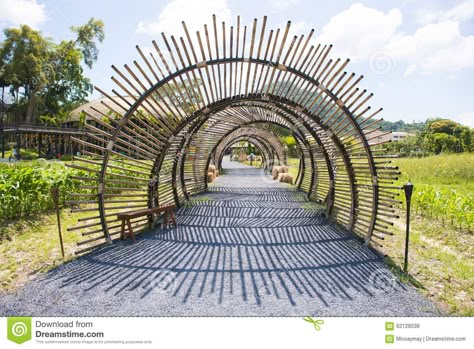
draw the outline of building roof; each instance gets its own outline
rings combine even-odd
[[[105,114],[106,114],[110,111],[103,102],[112,107],[117,107],[116,103],[123,106],[128,110],[128,105],[120,97],[116,96],[112,98],[115,103],[111,102],[109,98],[105,97],[97,99],[93,101],[88,102],[74,109],[70,114],[67,122],[75,121],[79,121],[81,112],[85,110],[92,115],[100,119],[102,118],[102,115],[98,112],[90,108],[93,108]],[[122,96],[129,104],[135,102],[135,98],[130,96]]]

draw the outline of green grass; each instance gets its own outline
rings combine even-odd
[[[65,262],[75,258],[74,252],[77,248],[76,243],[82,238],[79,232],[67,232],[66,227],[76,225],[79,218],[88,214],[72,214],[65,208],[61,213],[61,221],[65,251],[65,259],[61,255],[55,212],[49,211],[12,221],[3,222],[0,228],[0,293],[11,292],[39,274],[47,271]]]
[[[294,180],[297,178],[299,170],[299,161],[301,161],[297,158],[291,158],[287,159],[287,164],[289,168],[288,172],[292,175]]]
[[[250,161],[246,160],[242,162],[244,164],[249,166],[258,167],[258,168],[262,166],[262,161],[258,161],[254,160],[252,163],[252,165],[250,165]]]
[[[35,150],[29,149],[25,149],[21,148],[20,151],[21,159],[28,160],[37,159],[39,156],[37,151]],[[5,159],[8,159],[11,155],[13,158],[13,150],[7,150],[9,151],[5,151]],[[1,157],[1,153],[0,155]]]
[[[472,257],[474,253],[474,240],[472,234],[462,233],[435,221],[430,222],[420,217],[415,217],[412,221],[410,236],[409,263],[408,276],[404,278],[417,288],[429,299],[435,303],[447,314],[463,316],[474,316],[474,261]],[[404,257],[405,227],[403,223],[405,216],[394,226],[394,235],[385,239],[383,250],[389,255],[388,263],[399,270],[403,267]]]
[[[401,158],[394,161],[403,174],[396,185],[400,185],[411,179],[415,186],[413,198],[414,214],[410,237],[409,276],[405,278],[449,315],[474,316],[474,234],[466,222],[473,217],[474,177],[474,154],[446,154],[421,158]],[[395,222],[394,235],[385,239],[383,250],[389,257],[388,261],[393,267],[401,269],[404,259],[405,225],[404,208],[399,208],[401,218]]]
[[[215,199],[206,195],[196,195],[186,202],[184,205],[186,208],[190,208],[196,206],[197,203],[202,203],[212,201]]]
[[[460,154],[444,154],[422,158],[405,158],[395,159],[394,164],[398,166],[402,172],[401,183],[411,180],[415,185],[420,184],[435,185],[439,187],[459,190],[466,194],[470,194],[474,195],[474,153],[464,153]]]
[[[474,154],[466,153],[462,154],[446,154],[424,158],[408,158],[398,159],[394,162],[401,169],[402,175],[397,184],[401,185],[410,179],[414,184],[414,192],[412,200],[414,211],[418,214],[427,218],[438,220],[462,231],[472,231],[474,227]]]
[[[301,161],[297,158],[290,158],[288,159],[287,160],[287,166],[289,167],[288,171],[293,177],[294,181],[295,181],[298,175],[299,167],[299,161]],[[253,161],[253,162],[252,166],[257,167],[261,167],[261,162],[257,161]],[[250,166],[250,161],[243,161],[242,163]]]

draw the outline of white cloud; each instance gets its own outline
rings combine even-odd
[[[396,33],[397,28],[402,24],[402,14],[399,9],[394,8],[387,13],[359,4],[354,4],[349,8],[332,17],[328,23],[323,27],[321,35],[316,40],[323,44],[334,44],[333,52],[342,57],[348,57],[355,61],[368,59],[374,52],[382,50],[387,43]]]
[[[0,21],[4,21],[15,25],[26,24],[32,27],[36,28],[46,21],[45,6],[44,4],[40,4],[35,0],[0,0]]]
[[[454,72],[466,68],[474,67],[474,36],[463,36],[459,29],[459,22],[451,20],[433,24],[428,24],[418,29],[412,34],[399,34],[393,37],[386,47],[394,54],[397,60],[409,63],[409,67],[404,74],[409,75],[417,71],[423,74],[427,74],[439,72]]]
[[[296,22],[292,22],[290,27],[289,36],[290,38],[295,35],[298,36],[302,34],[307,35],[311,29],[307,23],[303,21],[300,21]],[[280,28],[284,28],[286,26],[286,22],[284,25],[279,26]]]
[[[300,0],[270,0],[268,1],[267,1],[270,7],[277,11],[283,11],[295,6],[299,4],[300,2]]]
[[[153,21],[142,21],[138,23],[137,32],[155,36],[164,32],[170,35],[178,35],[183,33],[181,22],[184,20],[190,32],[202,29],[203,24],[210,23],[212,14],[216,15],[219,25],[222,21],[229,22],[231,18],[231,11],[226,0],[170,0],[166,5],[159,15],[157,19]]]
[[[446,12],[442,19],[451,19],[459,21],[463,21],[471,18],[474,17],[474,0],[467,0],[451,9]]]
[[[395,8],[385,13],[381,11],[359,4],[355,4],[331,18],[329,22],[324,26],[322,32],[317,41],[324,44],[329,43],[334,44],[333,53],[342,58],[348,57],[355,61],[369,61],[370,68],[380,70],[379,64],[384,68],[383,73],[393,71],[395,66],[406,66],[404,75],[440,73],[453,73],[462,69],[474,67],[474,35],[463,35],[460,30],[460,21],[474,16],[474,0],[469,0],[441,13],[429,12],[425,13],[425,19],[435,22],[421,26],[413,33],[406,33],[400,32],[399,28],[402,23],[402,14],[400,10]]]
[[[417,11],[416,16],[417,22],[424,24],[428,24],[434,22],[450,20],[461,21],[467,20],[474,17],[474,0],[467,0],[460,3],[454,7],[448,10],[444,10],[438,9],[431,10],[421,9]]]

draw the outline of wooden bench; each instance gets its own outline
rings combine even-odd
[[[135,243],[135,235],[131,223],[131,219],[140,217],[145,216],[152,216],[159,213],[163,212],[164,214],[163,226],[167,226],[171,221],[176,228],[177,226],[173,210],[177,207],[174,205],[169,205],[167,206],[157,207],[119,213],[117,216],[117,219],[122,221],[121,228],[120,239],[124,239],[126,236],[130,236]],[[153,219],[152,227],[154,227],[157,220]],[[128,232],[126,232],[125,224],[127,224]]]

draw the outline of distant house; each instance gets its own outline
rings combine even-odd
[[[394,132],[387,134],[386,131],[379,131],[381,130],[371,131],[370,130],[366,133],[370,133],[366,137],[370,139],[368,144],[372,145],[376,143],[386,142],[391,141],[399,141],[405,138],[410,136],[414,136],[413,134],[405,132]]]
[[[391,135],[392,136],[391,140],[394,141],[398,141],[406,137],[411,136],[413,135],[406,132],[392,132]]]

